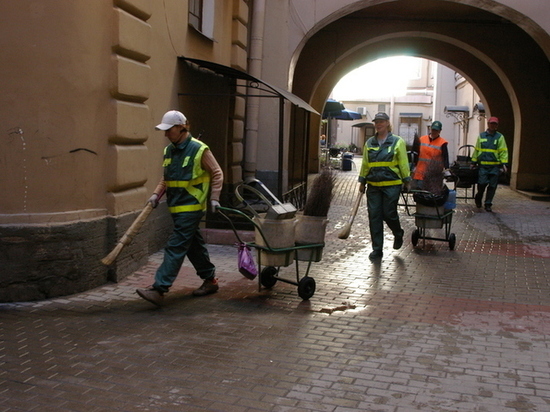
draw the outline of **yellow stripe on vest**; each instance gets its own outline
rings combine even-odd
[[[398,162],[396,161],[393,161],[389,162],[375,162],[369,163],[369,167],[371,168],[376,167],[390,167],[398,165]]]
[[[181,188],[188,188],[186,187],[197,185],[202,183],[207,182],[211,179],[209,175],[204,175],[204,176],[188,181],[165,181],[166,187]]]
[[[205,205],[201,204],[194,204],[192,205],[186,205],[170,207],[169,208],[170,213],[179,213],[183,212],[200,211],[205,209]]]
[[[385,181],[379,182],[367,181],[367,184],[374,186],[389,186],[400,185],[402,184],[402,180],[394,180],[390,181]]]

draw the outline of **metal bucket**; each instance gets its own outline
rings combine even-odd
[[[294,248],[295,244],[295,239],[296,219],[269,219],[261,217],[255,217],[254,220],[261,229],[255,228],[255,243],[260,246],[265,246],[271,249],[279,249]],[[294,261],[294,249],[284,252],[269,252],[258,249],[259,257],[262,266],[288,266]]]
[[[296,245],[299,246],[310,244],[324,244],[326,229],[329,220],[325,217],[321,217],[304,215],[299,215],[296,226]],[[314,247],[316,248],[297,249],[296,254],[296,259],[300,261],[310,261],[318,262],[321,260],[323,247]]]

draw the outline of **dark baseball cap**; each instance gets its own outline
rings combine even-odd
[[[375,121],[378,120],[389,120],[389,116],[385,113],[384,112],[380,112],[375,115],[373,120]]]

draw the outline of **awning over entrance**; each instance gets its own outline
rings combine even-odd
[[[247,73],[233,68],[216,63],[199,59],[189,58],[183,56],[179,56],[180,59],[187,61],[201,67],[212,71],[217,74],[232,78],[248,81],[261,84],[262,84],[272,90],[262,90],[276,94],[286,99],[297,106],[312,113],[319,114],[317,111],[299,97],[284,89],[270,84]]]

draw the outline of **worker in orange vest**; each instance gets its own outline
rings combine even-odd
[[[426,171],[430,168],[431,171],[434,164],[437,164],[437,168],[442,172],[449,167],[448,142],[440,136],[443,124],[439,121],[434,121],[431,126],[431,130],[429,135],[424,135],[414,142],[413,151],[418,154],[415,159],[414,163],[413,182],[413,188],[418,189],[422,189]]]

